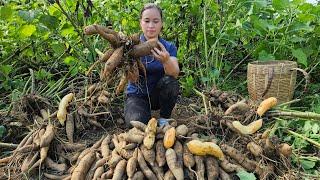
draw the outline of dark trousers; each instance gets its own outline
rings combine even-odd
[[[166,75],[159,80],[154,90],[150,94],[150,99],[147,97],[128,96],[125,103],[124,112],[126,124],[129,125],[131,121],[139,121],[147,124],[151,117],[151,110],[156,110],[160,109],[160,117],[165,118],[170,118],[173,109],[176,103],[179,92],[179,84],[177,80],[171,76]]]

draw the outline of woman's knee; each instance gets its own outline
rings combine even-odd
[[[150,112],[148,103],[149,102],[144,99],[139,97],[128,97],[126,100],[125,104],[124,111],[125,120],[127,124],[130,124],[130,121],[137,121],[146,122],[148,117],[149,115],[150,117]]]
[[[157,85],[157,88],[159,88],[160,92],[168,95],[178,96],[179,92],[179,83],[177,79],[172,76],[165,75],[165,76],[160,79]]]

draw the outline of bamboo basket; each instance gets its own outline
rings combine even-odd
[[[256,101],[254,102],[260,101],[269,97],[275,97],[278,99],[278,103],[283,103],[292,100],[296,83],[297,70],[301,70],[297,68],[297,63],[293,61],[280,60],[278,61],[255,61],[248,64],[247,76],[247,80],[248,80],[247,84],[249,95],[251,100]]]

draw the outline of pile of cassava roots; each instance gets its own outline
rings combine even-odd
[[[115,132],[107,131],[99,121],[112,113],[106,108],[111,104],[112,93],[105,90],[103,84],[97,83],[87,87],[85,93],[76,94],[72,92],[62,97],[57,111],[51,114],[48,110],[41,109],[39,114],[34,118],[33,127],[12,152],[7,156],[0,159],[0,179],[19,179],[23,178],[88,180],[95,179],[111,179],[115,180],[130,179],[172,180],[195,179],[200,180],[207,179],[212,180],[217,179],[226,180],[235,178],[237,173],[243,172],[252,173],[259,179],[272,179],[279,177],[292,179],[290,172],[290,163],[291,147],[274,136],[270,136],[270,130],[267,129],[261,132],[263,126],[265,113],[277,104],[277,99],[272,97],[265,100],[257,107],[253,107],[243,98],[219,91],[213,91],[209,94],[209,106],[205,104],[206,114],[204,121],[188,119],[182,121],[172,120],[164,126],[159,127],[157,119],[151,118],[147,124],[132,120],[130,128],[124,128]],[[88,75],[98,63],[105,63],[100,73],[100,82],[107,82],[117,69],[123,73],[115,94],[120,94],[128,80],[136,82],[141,72],[146,73],[139,57],[150,54],[151,49],[158,46],[157,42],[152,40],[141,43],[138,34],[127,36],[100,25],[91,25],[84,28],[84,35],[98,34],[109,42],[110,46],[103,54],[88,70]],[[94,126],[103,130],[94,141],[84,141],[78,135]],[[213,111],[211,104],[218,107],[219,111]],[[203,93],[203,99],[208,98]]]

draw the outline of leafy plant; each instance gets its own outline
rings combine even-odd
[[[193,92],[193,88],[195,87],[195,83],[193,77],[191,76],[187,76],[189,77],[185,77],[185,79],[182,79],[181,82],[181,86],[183,90],[183,95],[187,97],[191,96]]]

